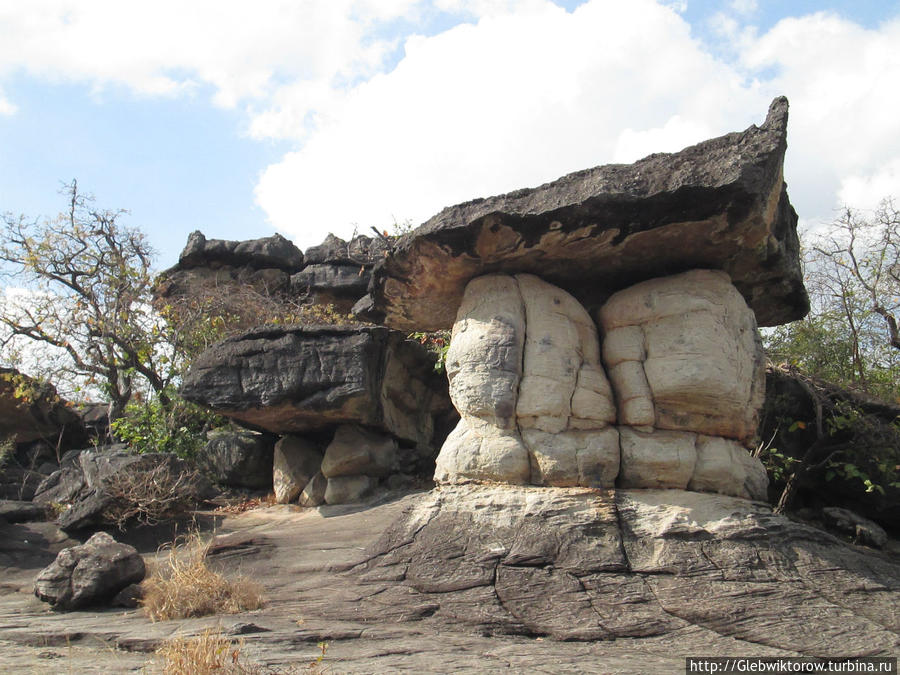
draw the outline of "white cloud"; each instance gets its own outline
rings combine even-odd
[[[445,205],[550,180],[569,171],[661,149],[674,149],[761,119],[769,102],[764,94],[741,85],[739,76],[704,52],[691,37],[688,25],[674,11],[646,0],[625,3],[590,2],[569,13],[546,1],[514,13],[482,18],[476,25],[461,25],[434,37],[413,37],[406,41],[404,58],[392,73],[378,75],[333,102],[303,146],[266,170],[259,183],[256,197],[277,227],[290,234],[301,247],[319,242],[329,230],[346,237],[354,223],[363,228],[390,223],[393,216],[421,222]]]
[[[890,196],[900,197],[900,154],[870,172],[862,175],[847,175],[842,178],[838,196],[841,204],[860,209],[875,209],[883,199]]]
[[[900,90],[896,85],[900,78],[900,20],[895,19],[875,29],[865,29],[857,24],[826,13],[782,20],[744,52],[743,64],[759,73],[772,72],[764,85],[766,89],[783,91],[790,97],[791,109],[786,175],[792,199],[799,212],[809,217],[831,218],[834,208],[844,202],[854,207],[856,198],[871,202],[870,193],[881,189],[900,195],[900,183],[891,180],[900,159]]]
[[[379,67],[389,44],[369,37],[371,24],[400,17],[420,0],[334,0],[298,3],[287,0],[262,0],[252,3],[235,0],[157,0],[151,4],[111,0],[0,0],[0,74],[19,70],[47,78],[90,82],[96,88],[116,83],[148,95],[172,94],[202,82],[213,86],[217,104],[231,107],[243,98],[265,96],[282,81],[328,80],[370,74]]]
[[[0,78],[20,72],[53,80],[79,81],[97,89],[116,84],[146,95],[176,95],[211,87],[217,105],[245,107],[253,139],[293,139],[297,148],[262,173],[256,196],[272,222],[304,247],[319,242],[330,229],[346,236],[353,226],[388,225],[393,217],[422,221],[447,204],[547,181],[567,172],[611,161],[630,161],[654,151],[672,151],[701,139],[761,122],[770,98],[783,92],[792,101],[786,176],[797,211],[806,219],[828,218],[840,202],[872,201],[882,189],[895,193],[900,155],[900,19],[869,29],[827,13],[784,19],[762,36],[746,19],[759,9],[755,0],[732,0],[704,18],[722,44],[703,44],[682,16],[688,7],[684,0],[636,0],[626,3],[592,0],[568,13],[547,0],[266,0],[250,4],[233,0],[161,1],[143,4],[106,0],[0,0]],[[453,28],[429,37],[412,34],[418,20],[439,15]],[[14,94],[0,91],[0,115],[15,113]],[[399,49],[404,57],[387,73]]]
[[[11,102],[7,99],[2,89],[0,89],[0,116],[9,116],[14,115],[17,111],[17,107]]]

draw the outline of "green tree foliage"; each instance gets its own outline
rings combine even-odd
[[[823,233],[806,237],[804,259],[805,278],[811,301],[811,313],[806,319],[774,329],[766,337],[766,347],[773,361],[789,363],[815,377],[894,401],[900,397],[900,338],[898,334],[897,317],[900,310],[900,214],[891,200],[885,200],[874,212],[865,212],[848,208]]]
[[[3,274],[8,284],[22,286],[30,292],[18,302],[8,296],[0,308],[0,322],[7,328],[7,342],[18,337],[48,346],[51,352],[64,355],[61,363],[49,358],[44,365],[54,370],[40,374],[55,382],[73,377],[101,390],[110,400],[110,419],[119,417],[137,387],[149,387],[164,404],[168,404],[169,375],[162,347],[160,331],[150,309],[151,263],[153,252],[142,232],[118,222],[124,212],[95,209],[91,197],[80,193],[75,180],[64,188],[69,208],[54,219],[31,221],[5,213],[0,258],[4,266]]]

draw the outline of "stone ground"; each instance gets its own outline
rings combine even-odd
[[[425,614],[403,622],[373,619],[365,610],[355,617],[367,595],[381,591],[342,571],[366,559],[365,551],[421,494],[387,495],[365,505],[303,509],[293,506],[273,506],[235,515],[200,514],[200,529],[216,533],[217,543],[212,559],[228,573],[241,573],[263,583],[268,603],[263,609],[239,614],[152,623],[140,610],[111,609],[57,613],[31,595],[34,577],[63,548],[77,543],[48,523],[13,524],[0,527],[0,672],[33,673],[162,672],[153,652],[161,643],[175,635],[191,635],[213,626],[244,640],[243,655],[274,672],[381,673],[388,672],[443,673],[447,672],[610,673],[683,673],[686,655],[710,655],[703,629],[693,626],[659,636],[583,642],[520,636],[489,636],[451,627]],[[172,539],[172,528],[156,527],[113,535],[137,546],[149,561],[156,559],[158,543]],[[795,653],[735,641],[733,654],[791,655]],[[324,660],[312,667],[322,642],[328,643]]]

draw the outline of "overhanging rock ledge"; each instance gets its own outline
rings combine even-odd
[[[490,273],[532,273],[572,293],[592,313],[613,292],[649,278],[700,268],[725,270],[756,315],[759,326],[774,326],[804,317],[809,308],[799,263],[796,213],[790,203],[783,177],[788,111],[787,98],[774,99],[764,124],[708,140],[674,153],[656,153],[630,165],[606,165],[573,173],[541,186],[448,207],[404,237],[375,268],[368,295],[359,305],[367,317],[404,330],[435,330],[451,327],[468,280]]]

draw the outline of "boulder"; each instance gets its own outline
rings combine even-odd
[[[10,368],[0,368],[0,440],[11,439],[16,445],[39,440],[47,440],[55,446],[61,440],[64,446],[86,441],[85,429],[80,418],[67,402],[60,398],[54,387]]]
[[[376,477],[385,477],[396,468],[397,454],[397,443],[394,438],[366,430],[354,425],[342,425],[337,428],[332,441],[328,446],[321,463],[321,472],[328,479],[343,476],[365,475]]]
[[[418,497],[347,574],[364,587],[358,592],[357,620],[385,622],[421,621],[424,615],[437,631],[446,626],[487,635],[549,636],[561,640],[603,640],[647,638],[643,645],[670,646],[690,638],[704,643],[707,654],[823,657],[892,656],[900,646],[900,565],[771,512],[769,506],[727,496],[672,490],[641,490],[460,485],[443,487]]]
[[[577,485],[612,485],[619,470],[618,436],[605,429],[616,417],[612,391],[601,366],[596,328],[586,311],[571,295],[532,275],[487,275],[470,281],[455,322],[446,361],[451,398],[462,419],[443,445],[434,477],[440,482],[459,482],[467,480],[492,480],[516,484]]]
[[[283,504],[295,501],[315,475],[319,474],[322,461],[322,454],[316,445],[301,437],[290,435],[282,437],[275,445],[274,452],[274,464],[273,479],[276,501]]]
[[[390,248],[390,241],[386,238],[361,235],[353,236],[349,242],[329,233],[322,244],[308,248],[305,252],[305,260],[308,265],[342,265],[370,267],[385,257]]]
[[[768,481],[761,463],[735,440],[748,444],[753,437],[763,390],[763,357],[751,311],[722,271],[696,270],[684,274],[647,281],[613,295],[600,311],[604,334],[603,357],[611,377],[608,381],[602,364],[597,331],[586,310],[570,294],[532,275],[485,275],[469,282],[456,319],[446,362],[451,398],[462,418],[445,442],[436,461],[435,479],[439,484],[478,481],[557,486],[694,489],[765,500]]]
[[[359,265],[331,264],[310,264],[292,276],[290,280],[292,294],[317,304],[331,304],[335,306],[335,310],[341,313],[348,313],[358,300],[365,295],[371,276],[371,270]]]
[[[693,270],[682,274],[648,280],[614,294],[598,312],[599,324],[604,334],[603,354],[619,403],[619,423],[726,437],[750,444],[757,433],[759,410],[763,404],[765,381],[765,359],[753,314],[723,271]]]
[[[307,483],[300,495],[298,501],[299,505],[305,507],[314,507],[325,503],[325,497],[328,484],[328,480],[321,472],[317,472]]]
[[[223,431],[213,432],[198,463],[217,484],[232,487],[266,490],[272,488],[273,474],[273,447],[276,439],[270,435],[246,431]]]
[[[324,502],[330,505],[351,503],[358,502],[371,493],[378,484],[378,479],[370,476],[362,475],[344,475],[327,479],[327,484],[324,494]]]
[[[34,593],[40,600],[50,603],[55,610],[71,610],[107,602],[129,585],[142,581],[146,573],[143,559],[134,547],[116,541],[106,532],[97,532],[82,545],[64,549],[58,554],[54,562],[39,573],[34,585]]]
[[[449,328],[470,279],[490,273],[533,273],[569,292],[592,312],[613,292],[649,278],[698,268],[725,270],[756,316],[757,324],[768,327],[801,318],[809,309],[798,258],[797,217],[789,201],[782,172],[789,105],[784,97],[773,100],[764,124],[706,141],[673,154],[657,153],[630,165],[610,165],[579,171],[542,186],[448,207],[399,241],[373,271],[368,308],[368,317],[402,330],[433,330]]]
[[[255,329],[220,342],[196,357],[184,380],[181,392],[184,397],[249,426],[282,435],[328,429],[344,423],[357,424],[390,433],[410,444],[425,448],[432,447],[435,414],[449,407],[445,382],[434,370],[434,357],[416,342],[407,340],[405,334],[374,326],[272,326]]]
[[[208,239],[199,231],[194,231],[189,235],[187,243],[179,258],[179,267],[184,269],[222,265],[228,265],[234,267],[249,267],[255,269],[279,269],[289,272],[297,271],[304,265],[303,253],[291,242],[279,234],[254,240],[237,241],[214,239]]]

